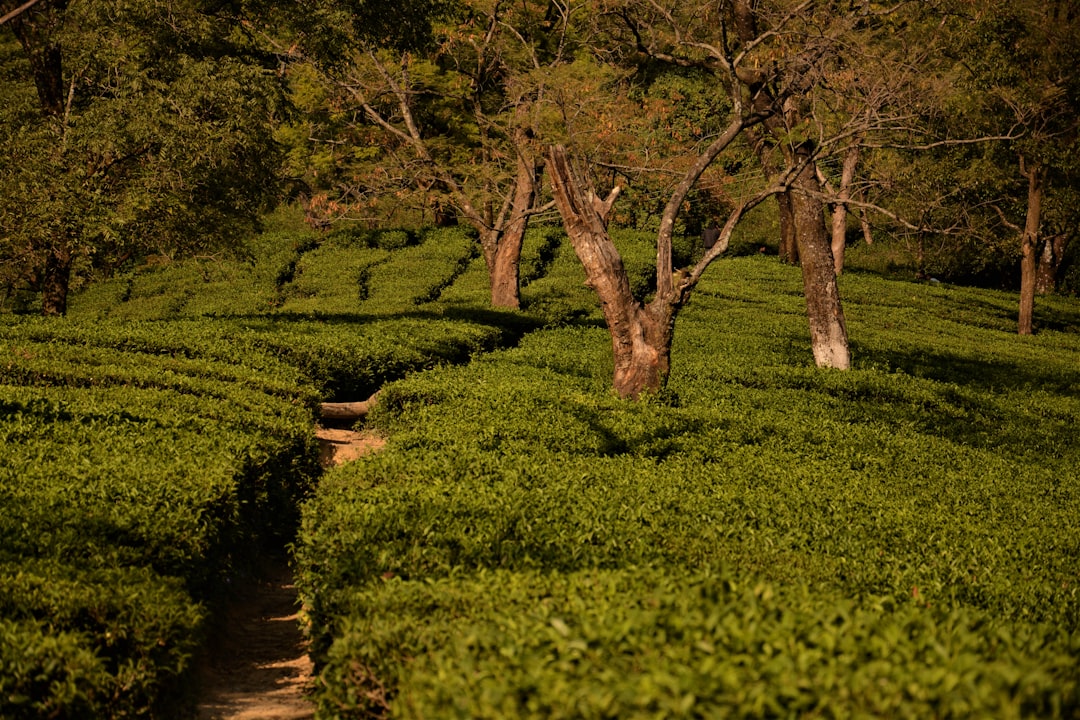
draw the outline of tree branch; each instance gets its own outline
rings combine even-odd
[[[0,26],[19,16],[31,8],[41,0],[28,0],[27,2],[4,15],[0,19]]]

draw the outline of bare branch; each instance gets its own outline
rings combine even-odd
[[[1002,209],[995,204],[989,206],[999,215],[999,216],[1003,224],[1007,227],[1019,233],[1023,233],[1023,228],[1009,220]]]
[[[41,0],[28,0],[27,2],[4,15],[0,19],[0,26],[19,16],[31,8]]]
[[[1023,135],[1010,133],[1006,135],[986,136],[976,138],[948,139],[922,144],[878,143],[864,143],[863,147],[879,149],[898,149],[916,151],[928,150],[940,147],[975,144],[1002,141],[1011,141],[1021,139]]]

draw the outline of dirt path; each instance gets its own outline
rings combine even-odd
[[[198,720],[305,720],[314,716],[314,710],[305,693],[312,680],[312,667],[297,619],[297,596],[289,567],[282,561],[267,568],[262,577],[243,588],[228,610],[226,621],[203,671],[202,684],[203,690],[197,716]]]
[[[385,445],[385,438],[373,432],[362,430],[355,430],[320,427],[316,429],[316,436],[320,444],[321,459],[324,466],[338,465],[379,450]]]
[[[201,671],[201,696],[197,710],[197,720],[307,720],[314,717],[314,707],[306,695],[313,681],[312,668],[298,620],[298,600],[291,573],[285,560],[267,564],[259,578],[246,583],[228,609],[225,622]],[[318,428],[316,434],[319,440],[323,465],[338,465],[379,449],[385,444],[385,440],[371,432]]]

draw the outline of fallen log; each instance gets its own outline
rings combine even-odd
[[[320,407],[320,415],[322,419],[341,422],[346,421],[356,421],[364,419],[377,402],[378,393],[377,392],[365,401],[341,402],[330,402],[322,403]]]

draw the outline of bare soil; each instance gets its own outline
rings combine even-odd
[[[258,578],[246,582],[226,611],[226,620],[200,670],[201,693],[197,708],[197,720],[308,720],[315,715],[308,694],[314,681],[313,670],[298,618],[299,603],[291,572],[286,561],[268,563]],[[380,449],[385,445],[385,438],[370,432],[317,427],[322,463],[327,466],[339,465]]]
[[[298,601],[290,570],[282,560],[265,570],[262,577],[247,584],[227,610],[227,617],[202,670],[201,686],[202,690],[197,716],[198,720],[306,720],[314,716],[314,708],[305,694],[313,681],[312,668],[298,620]]]
[[[375,432],[364,430],[355,430],[326,427],[317,427],[316,436],[319,441],[321,460],[324,466],[333,466],[354,460],[364,455],[380,450],[385,444],[385,438]]]

